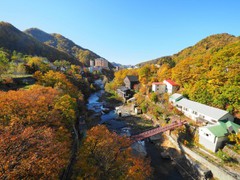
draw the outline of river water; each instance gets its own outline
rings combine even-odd
[[[148,142],[145,142],[133,145],[139,149],[142,149],[142,153],[144,154],[144,151],[151,159],[151,165],[154,169],[153,178],[155,180],[182,180],[184,179],[173,164],[171,160],[161,158],[161,156],[159,152],[159,149],[152,143]],[[117,114],[113,110],[109,112],[109,113],[101,115],[99,119],[99,124],[107,124],[107,127],[111,130],[116,132],[120,134],[130,135],[131,128],[126,126],[128,125],[123,121],[120,121],[116,120]],[[98,80],[94,82],[102,88],[98,91],[94,93],[89,97],[87,106],[88,110],[92,110],[96,113],[96,117],[99,117],[100,113],[101,113],[102,107],[104,104],[103,102],[99,102],[100,97],[104,94],[103,85],[101,80]]]

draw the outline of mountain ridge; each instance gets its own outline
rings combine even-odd
[[[85,65],[89,66],[90,64],[90,60],[93,59],[100,58],[101,56],[88,49],[82,47],[76,44],[71,40],[67,38],[60,34],[56,33],[50,33],[52,34],[47,33],[44,31],[37,28],[31,28],[27,29],[23,32],[29,35],[43,43],[47,45],[55,48],[68,54],[73,56]]]
[[[162,64],[168,59],[168,61],[172,61],[169,63],[172,65],[173,61],[175,64],[182,60],[186,58],[189,58],[197,55],[204,54],[207,52],[211,53],[216,52],[222,48],[226,45],[232,42],[234,42],[240,39],[239,37],[226,33],[221,33],[219,34],[215,34],[208,36],[205,38],[199,41],[193,45],[186,48],[174,54],[168,56],[164,56],[150,60],[145,61],[137,64],[136,65],[141,67],[142,66],[146,64],[157,64],[161,65]]]
[[[55,48],[54,48],[42,43],[36,39],[24,33],[15,27],[11,24],[7,22],[0,22],[0,47],[5,48],[11,51],[15,50],[22,53],[29,55],[34,55],[45,57],[49,59],[51,61],[53,61],[57,59],[64,59],[69,61],[74,64],[81,64],[81,63],[77,61],[75,57],[71,56],[70,55]]]

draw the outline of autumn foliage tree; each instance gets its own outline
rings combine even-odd
[[[144,179],[148,178],[151,174],[151,170],[149,160],[143,157],[132,156],[131,142],[128,138],[119,136],[115,133],[111,133],[104,125],[100,125],[95,127],[94,127],[87,132],[87,136],[82,145],[79,152],[76,167],[79,171],[77,173],[77,177],[81,179]]]
[[[57,135],[56,130],[45,126],[35,127],[29,126],[31,127],[18,126],[17,128],[11,127],[7,128],[0,133],[0,171],[0,179],[58,179],[62,170],[66,165],[68,161],[69,155],[69,142],[65,140],[66,141],[59,141]],[[66,135],[65,133],[60,136]],[[68,139],[69,141],[69,134]]]
[[[74,86],[67,78],[63,73],[59,72],[55,72],[51,70],[44,74],[43,74],[39,71],[35,72],[34,77],[38,80],[38,84],[45,86],[54,88],[58,90],[64,94],[68,94],[72,97],[77,98],[82,98],[82,96],[81,92],[78,91],[77,87]]]
[[[229,134],[228,137],[230,141],[230,142],[235,143],[234,148],[234,150],[238,152],[239,154],[240,152],[240,132],[235,133],[237,134],[233,133]]]
[[[74,123],[76,117],[74,113],[75,101],[67,95],[61,95],[57,90],[50,87],[43,87],[37,85],[28,90],[24,90],[3,92],[0,91],[0,172],[0,179],[36,179],[55,179],[59,177],[62,171],[68,162],[71,142],[71,129],[67,129],[69,125]]]

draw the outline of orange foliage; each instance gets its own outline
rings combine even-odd
[[[84,179],[145,179],[151,175],[151,170],[149,160],[142,157],[136,157],[132,155],[132,151],[130,146],[131,142],[128,138],[119,136],[115,133],[111,133],[106,127],[101,125],[102,126],[97,126],[88,131],[87,136],[82,146],[78,155],[78,161],[75,169],[80,169],[78,176]]]
[[[2,132],[0,134],[1,138],[0,139],[0,179],[57,179],[62,169],[66,166],[67,160],[69,157],[69,145],[68,141],[60,142],[56,140],[56,136],[54,130],[45,126],[35,128],[31,127],[24,127],[19,126],[16,128],[7,128]]]
[[[43,123],[47,121],[49,123],[58,121],[59,116],[57,112],[53,109],[55,97],[59,94],[56,90],[49,87],[45,88],[45,87],[34,86],[33,89],[26,91],[27,90],[12,91],[4,92],[0,92],[0,124],[5,125],[14,124],[15,122],[23,124],[30,124]]]
[[[0,92],[0,172],[0,179],[54,179],[58,178],[61,172],[68,162],[71,142],[71,136],[70,131],[66,129],[69,123],[69,118],[66,123],[66,117],[71,118],[72,122],[74,117],[72,111],[74,108],[74,101],[68,96],[64,96],[60,97],[58,91],[50,87],[34,86],[31,89],[27,90]]]

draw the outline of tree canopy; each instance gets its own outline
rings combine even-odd
[[[143,157],[133,156],[132,151],[130,146],[131,142],[128,138],[119,136],[115,133],[111,133],[104,125],[100,125],[90,129],[87,133],[86,139],[84,140],[79,152],[77,161],[76,168],[79,172],[78,177],[84,179],[146,179],[151,175],[151,171],[150,164],[149,160]]]
[[[0,160],[0,179],[30,179],[38,177],[40,179],[52,178],[57,179],[68,162],[71,142],[71,130],[68,129],[70,120],[72,124],[76,118],[72,113],[74,110],[74,106],[69,105],[73,103],[71,98],[67,97],[66,95],[59,99],[60,94],[57,90],[50,87],[35,86],[28,90],[21,90],[4,92],[0,91]]]

